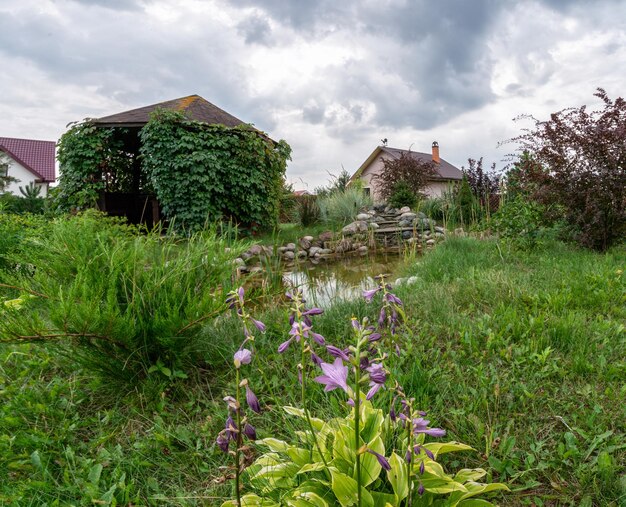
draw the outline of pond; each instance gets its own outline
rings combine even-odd
[[[396,271],[403,260],[403,256],[398,253],[380,253],[378,254],[359,257],[351,256],[314,264],[309,262],[298,264],[283,273],[283,278],[286,284],[298,287],[302,290],[309,307],[313,305],[323,308],[328,308],[331,304],[340,300],[348,300],[361,297],[363,290],[377,287],[377,282],[374,277],[381,274],[387,274],[392,281],[395,279]]]

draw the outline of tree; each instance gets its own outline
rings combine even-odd
[[[8,175],[9,160],[6,154],[0,152],[0,193],[3,193],[8,185],[13,182],[19,181]]]
[[[483,170],[483,157],[477,159],[468,158],[468,168],[462,167],[462,171],[472,192],[482,207],[489,211],[496,211],[498,204],[498,194],[500,183],[500,178],[496,172],[495,163],[492,164],[489,170]]]
[[[381,196],[386,200],[392,196],[399,182],[404,182],[413,193],[419,197],[425,197],[422,191],[428,184],[429,180],[437,174],[435,163],[431,161],[425,161],[415,158],[410,150],[401,154],[399,158],[395,159],[382,159],[383,167],[382,171],[374,177],[378,185]]]
[[[626,231],[626,101],[620,97],[612,101],[603,89],[598,88],[595,95],[603,101],[603,109],[589,111],[586,106],[565,109],[552,114],[549,120],[542,121],[532,118],[536,125],[511,141],[518,143],[521,154],[527,153],[522,162],[536,172],[536,178],[530,178],[537,186],[533,194],[536,199],[542,198],[563,206],[565,217],[582,245],[602,251],[624,238]],[[520,166],[522,179],[526,178],[524,166]]]
[[[329,184],[325,186],[316,187],[313,193],[319,197],[325,197],[337,193],[345,191],[349,183],[351,178],[351,174],[342,167],[342,171],[338,175],[328,172],[331,178]]]

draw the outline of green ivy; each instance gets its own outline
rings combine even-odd
[[[203,227],[207,221],[229,220],[249,226],[269,227],[277,224],[280,199],[286,165],[291,149],[285,141],[275,143],[256,130],[247,125],[232,128],[188,120],[183,114],[169,111],[157,111],[140,133],[141,143],[142,167],[152,185],[165,215],[174,220],[175,227],[193,230]]]
[[[74,123],[59,141],[57,157],[60,165],[61,173],[58,194],[55,201],[62,210],[83,209],[95,206],[101,191],[116,192],[130,191],[132,180],[132,158],[125,152],[123,142],[116,134],[116,129],[96,127],[91,121],[85,120],[84,122]]]

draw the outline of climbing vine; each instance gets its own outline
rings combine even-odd
[[[59,140],[57,156],[61,171],[57,204],[62,210],[81,209],[96,206],[100,191],[115,192],[131,192],[133,158],[124,149],[124,145],[120,135],[126,133],[126,129],[117,129],[97,127],[88,120],[72,124]]]
[[[280,197],[286,165],[291,149],[285,141],[275,143],[256,130],[247,125],[231,128],[220,125],[211,125],[186,119],[181,113],[166,111],[157,111],[140,133],[143,170],[149,179],[164,213],[169,218],[175,218],[174,225],[190,230],[201,228],[207,221],[230,220],[249,226],[267,227],[277,223]]]

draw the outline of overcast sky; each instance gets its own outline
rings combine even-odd
[[[524,112],[542,118],[564,107],[599,104],[593,96],[596,87],[604,87],[611,98],[626,94],[626,1],[622,0],[230,0],[0,0],[0,136],[57,140],[69,122],[107,115],[195,93],[277,139],[284,138],[294,149],[286,177],[298,187],[311,189],[328,181],[328,173],[356,170],[384,137],[390,146],[428,152],[433,139],[439,141],[441,157],[460,167],[471,157],[499,163],[513,147],[497,148],[498,142],[511,137],[527,124],[511,121]]]

